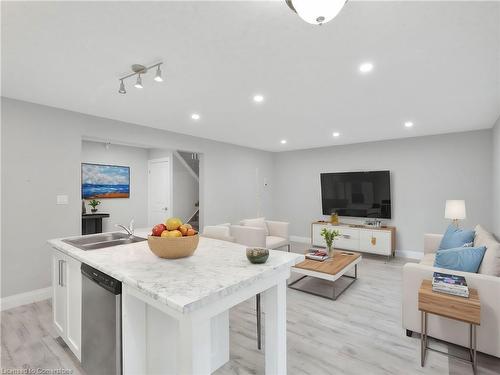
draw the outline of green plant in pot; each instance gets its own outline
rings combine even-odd
[[[330,230],[324,227],[320,233],[321,235],[325,240],[328,250],[329,257],[333,255],[333,245],[335,238],[339,237],[341,233],[337,230]]]
[[[97,200],[93,199],[94,200],[89,201],[88,205],[92,207],[91,211],[92,213],[96,213],[97,212],[97,208],[96,207],[101,204],[101,202]]]

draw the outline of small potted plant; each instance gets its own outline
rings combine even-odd
[[[335,238],[340,236],[340,232],[337,230],[330,230],[326,228],[323,228],[320,234],[325,240],[328,250],[328,255],[331,257],[333,254],[333,245]]]
[[[101,202],[97,200],[93,199],[94,200],[89,201],[88,205],[92,207],[91,211],[92,213],[96,213],[97,212],[97,208],[96,207],[101,204]]]

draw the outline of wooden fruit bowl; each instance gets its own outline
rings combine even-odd
[[[166,237],[148,236],[148,244],[151,251],[160,258],[173,259],[187,257],[193,255],[198,245],[199,239],[199,235],[197,234],[192,236],[174,237]]]

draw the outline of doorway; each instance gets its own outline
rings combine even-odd
[[[176,217],[180,218],[182,222],[190,224],[194,229],[198,231],[200,227],[200,185],[199,181],[200,169],[200,155],[197,153],[182,151],[174,151],[162,152],[155,150],[149,154],[160,158],[148,160],[148,225],[151,227],[156,224],[165,222],[168,217]]]
[[[163,223],[167,217],[171,216],[170,213],[172,211],[171,207],[172,187],[172,162],[171,157],[164,157],[159,159],[152,159],[148,161],[148,225],[151,227],[159,223]]]

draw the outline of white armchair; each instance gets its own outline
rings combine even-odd
[[[236,242],[244,244],[248,246],[256,246],[265,247],[271,249],[278,249],[286,246],[288,251],[290,251],[289,230],[289,223],[285,222],[265,220],[265,218],[258,218],[254,219],[246,219],[241,221],[239,225],[231,225],[231,235],[235,237]]]

